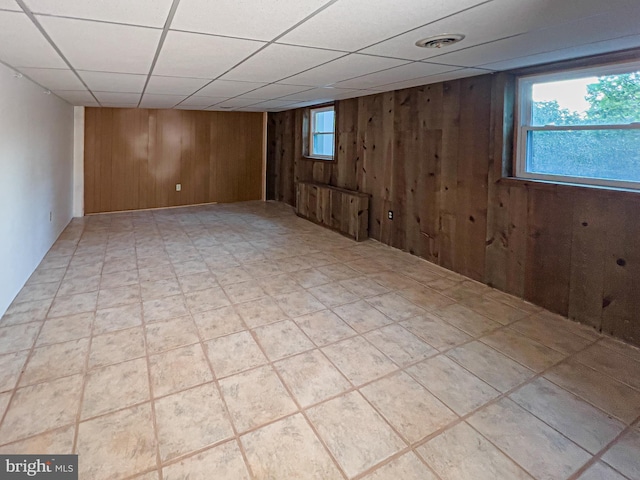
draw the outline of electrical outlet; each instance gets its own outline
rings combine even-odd
[[[393,220],[393,211],[389,210],[388,213],[388,219]]]
[[[180,192],[181,190],[181,184],[177,183],[179,184],[176,184],[176,191]]]

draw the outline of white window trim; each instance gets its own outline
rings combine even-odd
[[[335,107],[332,105],[322,107],[314,108],[310,108],[309,112],[310,122],[309,127],[308,146],[309,156],[310,158],[326,160],[333,160],[335,156]],[[314,134],[332,134],[334,141],[334,155],[322,155],[313,153],[313,138]],[[329,132],[315,132],[315,113],[325,112],[323,111],[334,111],[334,121],[333,130]]]
[[[568,80],[586,76],[613,75],[636,70],[640,70],[640,61],[589,67],[585,67],[551,73],[546,73],[522,76],[517,79],[517,93],[516,112],[517,126],[515,134],[516,156],[514,174],[516,178],[561,183],[640,190],[640,182],[559,175],[534,173],[526,171],[527,152],[528,148],[527,140],[529,131],[559,131],[582,130],[622,129],[627,130],[640,129],[640,123],[607,125],[559,126],[531,126],[530,121],[532,108],[531,87],[535,82],[546,81]]]

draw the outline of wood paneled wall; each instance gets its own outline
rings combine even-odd
[[[425,259],[636,344],[640,342],[640,194],[528,182],[503,178],[510,169],[513,89],[513,78],[506,74],[481,76],[336,102],[338,141],[336,163],[315,162],[302,158],[302,109],[269,114],[268,133],[269,193],[278,200],[294,205],[296,181],[315,181],[371,194],[369,236],[382,242],[418,255]],[[394,210],[394,220],[387,220],[387,210]]]
[[[260,199],[262,194],[263,136],[263,113],[99,108],[85,108],[85,213],[92,213],[140,209],[212,202],[229,202]],[[178,193],[174,186],[180,182],[182,190]]]

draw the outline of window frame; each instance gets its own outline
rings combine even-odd
[[[334,104],[325,105],[314,107],[309,107],[308,111],[309,125],[307,138],[306,141],[307,144],[306,149],[306,157],[313,160],[331,161],[335,161],[336,143],[336,109]],[[313,153],[313,142],[314,134],[329,135],[333,135],[333,155],[324,155]],[[325,112],[324,111],[334,111],[334,117],[333,128],[331,132],[314,132],[315,122],[315,113]]]
[[[556,126],[552,125],[538,126],[531,125],[532,109],[531,86],[535,83],[543,81],[547,82],[573,79],[588,76],[615,75],[640,69],[640,61],[635,60],[604,64],[594,65],[521,75],[516,78],[516,104],[514,137],[515,149],[514,169],[513,174],[516,179],[540,181],[563,184],[582,185],[591,187],[614,188],[640,191],[640,182],[563,175],[557,174],[544,174],[526,171],[526,166],[529,150],[528,140],[530,131],[563,131],[596,130],[640,130],[640,122],[623,124]]]

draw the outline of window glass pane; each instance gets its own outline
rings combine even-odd
[[[334,133],[328,134],[313,134],[313,154],[316,155],[329,156],[333,156],[334,152]]]
[[[324,133],[333,132],[334,128],[334,110],[327,110],[327,111],[314,112],[314,132],[322,132]]]
[[[532,85],[532,126],[555,125],[559,126],[576,125],[613,125],[640,122],[640,70],[629,73],[599,76],[590,76],[577,79],[536,83]]]
[[[601,179],[640,182],[640,129],[602,129],[600,130],[543,131],[529,131],[526,170],[531,173],[548,174]]]

